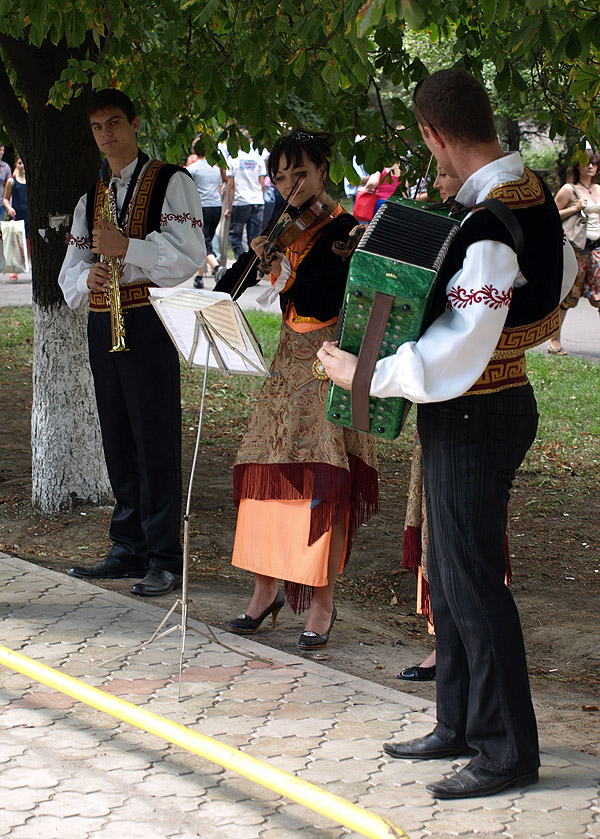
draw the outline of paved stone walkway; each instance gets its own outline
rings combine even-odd
[[[124,655],[129,648],[146,640],[166,614],[157,606],[102,589],[0,553],[0,642],[13,650],[287,770],[395,822],[414,839],[461,837],[600,839],[600,760],[571,750],[549,748],[543,752],[540,784],[534,787],[461,802],[437,802],[424,790],[427,783],[451,772],[460,761],[396,762],[382,756],[381,742],[392,738],[411,739],[432,729],[435,711],[429,702],[330,669],[306,657],[291,656],[217,630],[217,636],[240,652],[232,652],[192,631],[187,639],[180,702],[176,698],[181,635],[178,630],[136,654]],[[331,839],[357,835],[310,811],[224,769],[0,666],[0,836],[12,839],[222,839]],[[121,657],[109,664],[104,661],[117,653]],[[252,654],[271,660],[258,662]]]

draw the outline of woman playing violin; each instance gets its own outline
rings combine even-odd
[[[328,134],[295,131],[276,141],[269,160],[270,177],[285,199],[301,211],[311,210],[308,225],[285,246],[285,230],[272,247],[267,234],[251,241],[251,249],[262,261],[263,270],[270,270],[271,287],[263,298],[279,297],[283,317],[280,341],[271,369],[271,377],[265,381],[234,464],[234,497],[239,509],[232,563],[255,573],[255,590],[245,613],[228,623],[231,632],[253,634],[270,614],[274,621],[286,598],[297,614],[309,607],[306,626],[297,644],[308,651],[325,647],[337,613],[332,599],[335,580],[349,558],[352,538],[358,527],[376,511],[378,501],[376,451],[372,437],[329,424],[324,415],[328,381],[321,378],[316,353],[324,340],[332,340],[345,289],[348,263],[331,249],[334,242],[345,241],[358,222],[327,194],[326,188],[333,137]],[[246,254],[222,277],[215,290],[232,291],[251,258]],[[258,282],[256,268],[242,281],[241,290]],[[279,591],[278,580],[283,580],[285,596]]]

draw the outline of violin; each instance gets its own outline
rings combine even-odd
[[[334,218],[328,205],[319,200],[312,199],[310,204],[293,217],[289,216],[283,219],[283,223],[273,238],[269,236],[269,241],[261,257],[261,269],[265,269],[262,273],[268,273],[272,262],[278,252],[282,252],[285,248],[289,246],[301,235],[307,230],[318,225],[327,218]]]
[[[321,201],[312,199],[306,207],[297,209],[292,206],[291,202],[304,182],[305,176],[300,176],[296,182],[287,200],[267,231],[267,244],[260,259],[256,253],[231,291],[231,297],[235,300],[239,294],[245,280],[256,264],[260,261],[260,269],[264,275],[270,272],[271,265],[278,253],[286,248],[306,230],[316,225],[328,217],[333,217],[329,207]]]

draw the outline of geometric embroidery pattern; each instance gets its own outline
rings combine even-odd
[[[543,318],[531,324],[517,327],[503,329],[494,353],[492,357],[498,357],[514,355],[515,350],[524,351],[540,344],[547,340],[559,329],[559,311],[558,307]]]
[[[129,216],[127,224],[127,233],[130,238],[144,239],[147,233],[147,226],[150,203],[150,199],[155,179],[159,169],[164,165],[160,160],[152,159],[140,178],[136,187],[136,192],[131,204]]]
[[[525,351],[547,340],[557,331],[559,324],[559,314],[557,308],[547,316],[532,324],[512,328],[504,327],[495,350],[483,373],[467,393],[473,394],[483,394],[496,392],[527,383]]]
[[[156,285],[150,281],[142,281],[132,283],[124,284],[120,286],[122,308],[135,308],[150,305],[148,289]],[[90,291],[89,309],[98,312],[109,312],[111,308],[107,305],[105,292]]]
[[[523,175],[519,180],[506,182],[495,186],[486,197],[497,198],[512,209],[516,209],[535,206],[543,204],[545,200],[543,188],[540,178],[533,172],[525,166]]]

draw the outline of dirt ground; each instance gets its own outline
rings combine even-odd
[[[517,477],[511,506],[510,543],[514,593],[523,623],[533,692],[542,743],[572,747],[600,756],[600,538],[596,524],[600,519],[600,500],[596,475],[566,473],[558,478],[521,472]],[[402,569],[401,543],[409,467],[407,456],[381,460],[381,513],[357,534],[350,564],[340,579],[335,593],[339,616],[326,650],[308,655],[330,666],[434,702],[435,683],[412,684],[395,678],[402,667],[420,663],[434,646],[423,619],[415,615],[415,577]],[[31,397],[30,368],[12,369],[3,364],[0,377],[1,432],[0,437],[0,550],[64,573],[73,565],[106,555],[110,509],[85,507],[57,516],[42,516],[31,509],[29,422]],[[219,627],[246,608],[251,588],[250,576],[229,565],[236,517],[231,500],[235,435],[217,436],[201,447],[192,504],[190,594],[195,608],[191,614]],[[255,640],[292,653],[299,653],[296,643],[304,621],[285,607],[274,630],[265,622]],[[189,471],[195,437],[187,428],[184,443],[184,468]],[[127,594],[131,581],[102,581],[103,586]],[[152,600],[157,605],[171,606],[173,595]]]

